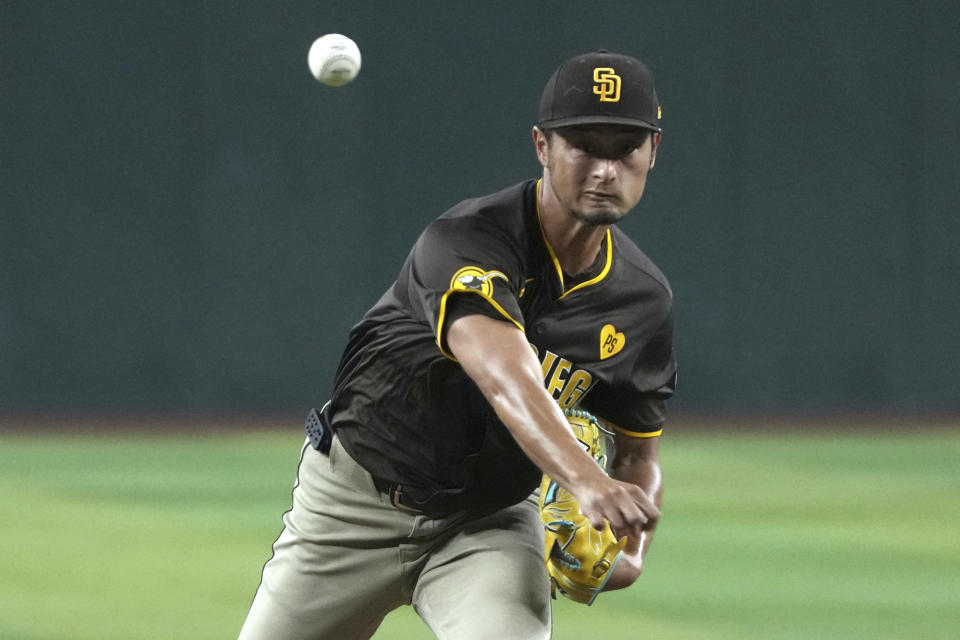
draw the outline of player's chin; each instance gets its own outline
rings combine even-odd
[[[576,219],[587,224],[599,226],[617,224],[626,214],[626,212],[613,207],[598,207],[594,208],[582,208],[578,210],[574,210],[573,214]]]

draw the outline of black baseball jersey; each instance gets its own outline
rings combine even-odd
[[[673,393],[676,367],[672,347],[672,295],[665,277],[622,231],[615,227],[608,229],[595,265],[575,281],[564,274],[540,227],[537,182],[533,179],[488,196],[461,202],[430,224],[416,242],[394,283],[352,330],[337,373],[330,407],[331,423],[347,451],[377,479],[401,483],[420,503],[432,497],[449,508],[497,508],[520,501],[538,485],[541,473],[523,453],[480,392],[446,348],[445,332],[454,317],[478,311],[511,323],[522,329],[542,365],[545,387],[562,408],[582,407],[638,437],[657,435],[663,423],[666,399]]]

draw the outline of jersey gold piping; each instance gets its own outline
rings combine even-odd
[[[506,319],[514,323],[522,332],[525,331],[523,325],[511,316],[496,300],[480,291],[467,289],[448,289],[443,295],[440,302],[440,309],[437,327],[436,342],[442,354],[455,362],[459,361],[453,355],[449,353],[443,348],[442,335],[445,320],[446,306],[449,295],[455,291],[462,293],[467,293],[479,295],[483,298],[501,314]]]
[[[542,237],[550,255],[559,279],[561,286],[561,290],[565,289],[562,268],[555,252],[548,239],[544,231],[541,214],[540,199],[540,192],[543,179],[539,179],[536,186],[536,207],[538,222]],[[575,291],[597,283],[607,276],[612,264],[612,237],[609,227],[606,231],[606,261],[603,269],[596,277],[581,283],[562,293],[558,299],[562,299],[571,293]]]
[[[641,439],[646,438],[659,437],[662,433],[662,428],[651,432],[641,432],[633,431],[608,423],[615,428],[618,432],[623,434],[628,437]]]
[[[624,428],[606,419],[600,419],[603,425],[616,431],[628,437],[641,439],[646,438],[659,437],[662,433],[662,427],[654,431],[644,432]]]

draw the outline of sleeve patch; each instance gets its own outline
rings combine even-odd
[[[475,266],[466,266],[459,269],[452,277],[449,288],[451,290],[465,290],[478,291],[486,297],[491,297],[493,292],[493,278],[501,278],[505,281],[510,282],[506,275],[499,271],[487,271]]]

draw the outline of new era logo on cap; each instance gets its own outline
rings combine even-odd
[[[601,50],[572,58],[564,62],[548,80],[541,99],[538,124],[541,129],[585,124],[604,123],[634,126],[660,131],[660,106],[656,95],[652,73],[642,62],[633,57]]]

